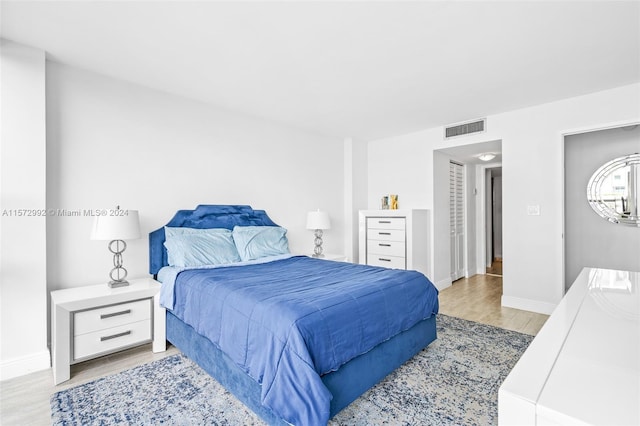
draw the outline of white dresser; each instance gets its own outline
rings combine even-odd
[[[359,210],[359,263],[364,264],[400,269],[418,270],[427,276],[430,276],[429,265],[429,211],[422,209],[413,209],[409,210]]]
[[[640,272],[584,268],[568,292],[500,387],[498,417],[499,425],[640,425]]]

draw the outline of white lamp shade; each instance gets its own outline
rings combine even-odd
[[[91,240],[124,240],[140,238],[139,216],[137,210],[114,210],[124,212],[120,215],[109,216],[111,215],[97,216],[95,217],[91,234]]]
[[[323,211],[317,210],[318,211],[309,212],[307,215],[307,223],[306,228],[314,230],[317,229],[325,230],[326,229],[330,229],[330,221],[328,213]]]

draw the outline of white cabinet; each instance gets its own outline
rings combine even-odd
[[[160,352],[166,350],[165,326],[165,309],[159,305],[159,296],[160,284],[151,278],[131,280],[128,287],[111,288],[106,284],[88,286],[52,291],[51,296],[52,326],[52,358],[54,383],[58,384],[70,378],[70,365],[79,362],[153,341],[153,352]]]
[[[363,210],[359,212],[359,263],[364,264],[400,269],[418,270],[429,277],[429,210],[414,210]]]
[[[366,220],[366,240],[367,264],[377,266],[382,266],[401,269],[407,269],[406,254],[406,219],[403,217],[368,217]]]
[[[498,401],[498,425],[640,425],[640,272],[591,268],[584,268],[545,324],[499,388]]]

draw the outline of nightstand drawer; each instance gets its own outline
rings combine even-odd
[[[151,299],[145,299],[137,301],[113,305],[75,313],[74,316],[74,336],[78,336],[84,334],[98,331],[132,323],[150,319],[152,311]]]
[[[398,241],[404,244],[405,240],[405,233],[404,229],[367,229],[367,238],[373,240]]]
[[[405,230],[405,217],[400,218],[382,217],[371,217],[367,219],[367,227],[369,230],[374,229],[388,229]]]
[[[367,263],[368,265],[399,269],[406,269],[406,264],[405,257],[390,256],[371,254],[367,255]]]
[[[150,318],[142,321],[132,323],[84,334],[75,337],[73,343],[73,359],[77,360],[120,349],[147,341],[151,341],[151,332],[152,328]]]
[[[405,253],[406,249],[405,242],[391,241],[367,240],[367,254],[378,254],[390,256],[405,257]]]

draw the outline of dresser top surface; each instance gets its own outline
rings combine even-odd
[[[569,419],[575,419],[592,424],[640,424],[640,273],[635,272],[600,269],[589,269],[587,275],[587,289],[540,396],[538,412],[545,418],[554,418],[564,423]]]
[[[640,424],[640,410],[638,404],[640,400],[640,272],[635,272],[593,268],[584,268],[570,289],[503,384],[501,390],[536,405],[537,418],[553,424]]]

